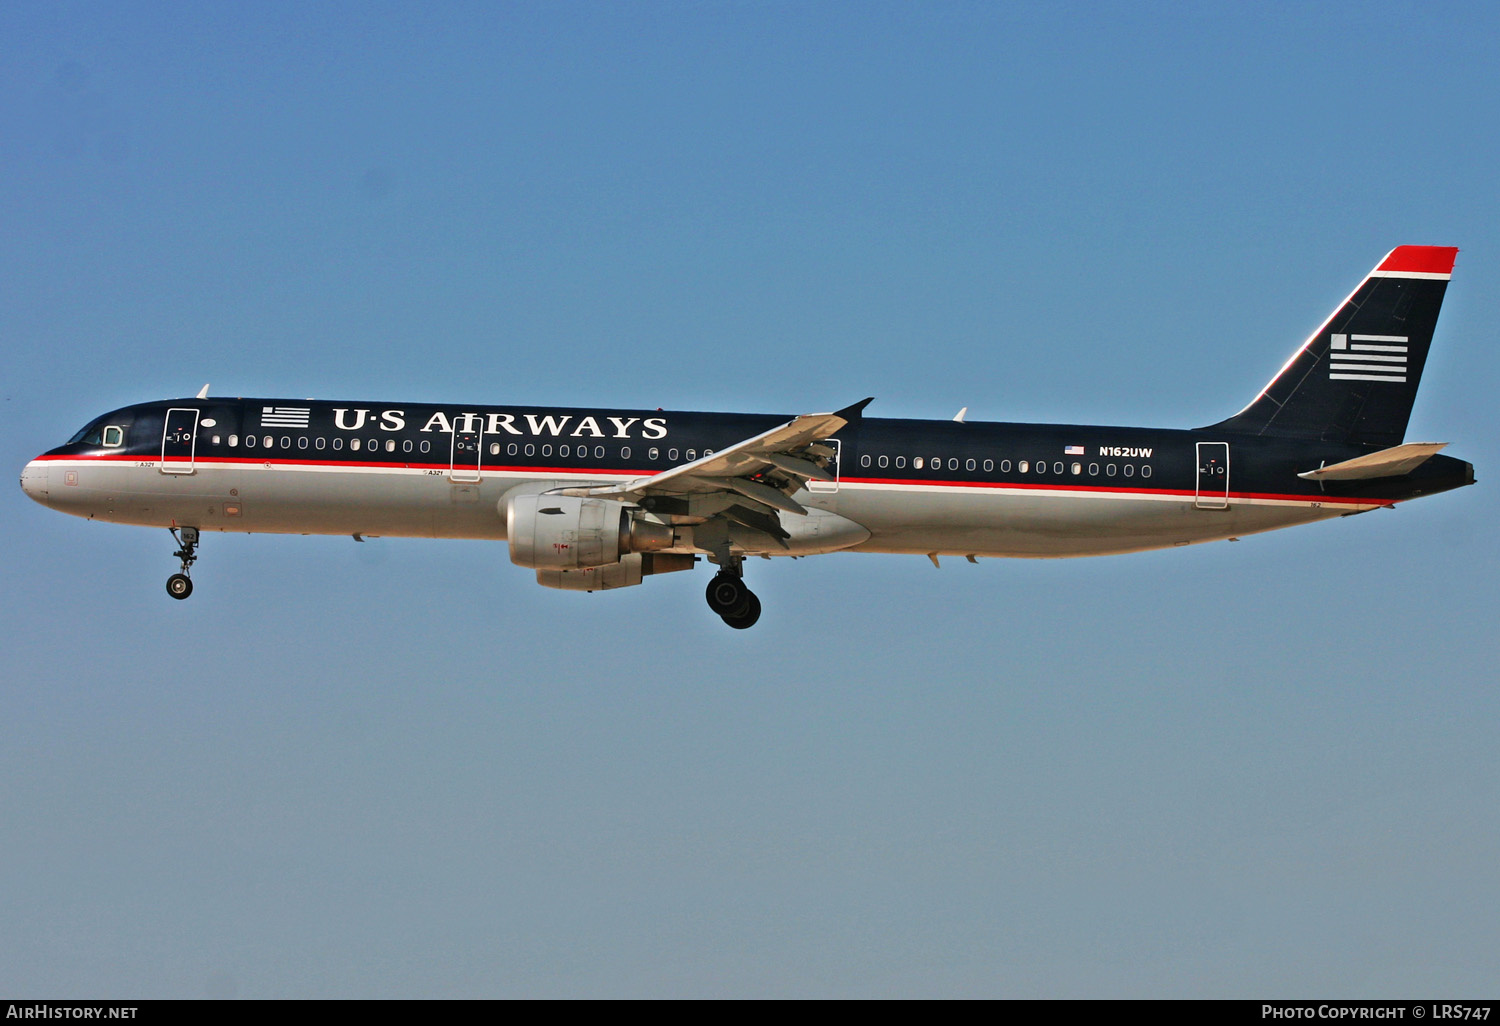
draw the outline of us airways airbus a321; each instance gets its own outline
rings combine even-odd
[[[24,492],[47,507],[93,520],[170,529],[181,568],[166,583],[171,597],[186,599],[203,532],[271,532],[505,540],[512,562],[533,570],[544,587],[588,591],[623,588],[706,561],[717,566],[706,593],[709,607],[734,629],[753,625],[762,608],[743,580],[746,557],[804,556],[843,551],[982,557],[1064,557],[1122,553],[1231,538],[1366,511],[1474,483],[1472,465],[1437,453],[1444,444],[1403,441],[1457,249],[1404,245],[1390,252],[1244,409],[1223,421],[1195,430],[967,422],[880,419],[863,415],[869,399],[833,412],[795,416],[411,403],[225,398],[208,395],[128,406],[94,419],[66,443],[31,460],[20,477]]]

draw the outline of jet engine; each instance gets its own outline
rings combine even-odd
[[[600,591],[640,585],[644,577],[656,574],[692,569],[697,557],[690,554],[648,553],[623,555],[618,563],[592,568],[565,570],[537,570],[536,574],[538,583],[546,587],[574,591]]]
[[[674,541],[673,527],[642,518],[640,509],[616,501],[550,494],[528,494],[512,497],[506,511],[510,557],[514,563],[537,570],[564,571],[617,565],[626,554],[653,552],[671,547]]]

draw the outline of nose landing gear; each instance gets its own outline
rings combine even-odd
[[[742,630],[748,628],[756,623],[761,613],[761,602],[744,584],[738,565],[719,571],[709,583],[705,596],[710,609],[732,628]]]
[[[194,587],[189,575],[191,566],[196,560],[196,549],[199,542],[199,529],[191,527],[182,527],[180,537],[177,528],[169,529],[180,548],[172,554],[181,560],[181,571],[170,576],[166,583],[166,589],[169,595],[175,599],[182,600],[190,596]]]

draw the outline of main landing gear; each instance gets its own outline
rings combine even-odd
[[[706,599],[709,606],[731,628],[742,630],[748,628],[756,623],[761,613],[761,605],[758,598],[744,584],[738,565],[720,570],[710,582],[706,590]]]
[[[180,537],[177,528],[170,528],[171,532],[180,547],[173,555],[181,560],[181,571],[170,576],[166,583],[166,590],[171,597],[180,600],[186,599],[192,593],[193,587],[189,574],[192,563],[196,561],[196,551],[199,541],[199,529],[191,527],[182,527]]]

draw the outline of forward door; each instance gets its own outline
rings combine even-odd
[[[192,474],[194,470],[195,450],[199,411],[195,409],[172,408],[168,410],[164,429],[160,470],[163,474]]]

